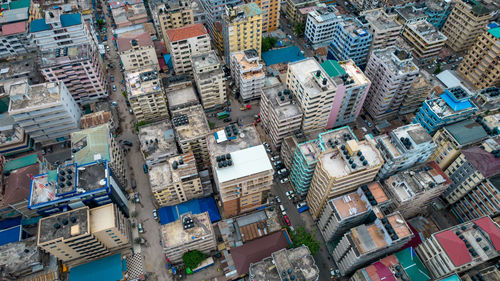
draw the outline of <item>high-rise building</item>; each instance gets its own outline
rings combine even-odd
[[[432,83],[434,79],[433,76],[424,70],[420,70],[418,77],[414,81],[407,93],[404,97],[398,112],[401,115],[412,113],[415,113],[420,107],[425,100],[429,95],[431,91],[433,85]]]
[[[221,63],[215,51],[211,51],[202,53],[192,56],[193,72],[196,85],[201,101],[202,105],[205,110],[210,110],[224,106],[227,100],[226,91],[227,91],[224,79],[225,74],[221,67]]]
[[[377,177],[383,179],[399,171],[405,170],[415,165],[425,163],[429,157],[434,151],[436,149],[436,145],[432,139],[432,138],[420,124],[412,124],[399,127],[393,130],[388,134],[376,137],[377,146],[384,159],[384,163]]]
[[[374,9],[378,7],[379,7],[379,1],[379,0],[354,0],[350,3],[359,10],[362,11]],[[404,1],[402,1],[398,3],[402,3]],[[382,1],[380,1],[380,2],[384,2]]]
[[[118,46],[118,53],[122,64],[125,71],[131,71],[147,67],[151,67],[155,69],[160,69],[153,42],[149,33],[144,28],[140,28],[127,31],[119,32],[115,30],[117,46]]]
[[[322,42],[329,41],[333,39],[335,34],[335,29],[337,25],[341,19],[340,15],[337,9],[333,6],[327,6],[325,7],[319,7],[308,14],[306,22],[304,35],[311,44],[316,44]]]
[[[264,85],[265,79],[265,75],[262,64],[259,63],[259,54],[254,48],[242,51],[230,53],[230,64],[231,74],[235,81],[236,88],[238,87],[241,98],[244,102],[254,99],[260,99],[261,89]]]
[[[342,61],[352,59],[356,64],[362,68],[366,65],[368,55],[373,37],[368,28],[368,22],[364,17],[354,18],[346,17],[336,25],[333,39],[330,43],[328,50],[328,58]]]
[[[365,74],[372,83],[365,102],[364,107],[373,119],[379,120],[395,116],[400,108],[405,95],[409,90],[414,81],[417,77],[420,69],[413,63],[411,54],[406,51],[393,47],[389,47],[381,50],[374,50],[371,55],[369,61],[365,70]]]
[[[500,66],[498,63],[498,58],[500,55],[500,27],[492,28],[480,35],[476,42],[474,44],[469,50],[467,54],[459,66],[458,71],[459,74],[476,89],[483,89],[497,85],[500,78]]]
[[[217,29],[216,27],[218,24],[221,29],[220,35],[222,35],[222,24],[221,24],[223,16],[224,15],[226,6],[231,6],[235,7],[245,3],[245,1],[241,0],[201,0],[201,4],[207,16],[207,20],[206,23],[215,42]]]
[[[195,105],[200,105],[199,100],[191,81],[185,81],[183,78],[183,81],[177,82],[171,81],[165,90],[166,94],[168,107],[170,111],[174,111],[178,109],[185,108]]]
[[[428,16],[427,15],[424,11],[425,9],[423,5],[404,5],[406,6],[402,6],[395,8],[396,16],[396,21],[400,24],[402,25],[402,31],[403,33],[405,28],[406,29],[409,24],[412,24],[423,20],[427,20]]]
[[[34,142],[32,138],[27,134],[25,130],[16,123],[13,118],[8,115],[8,112],[1,114],[0,119],[4,126],[0,130],[0,154],[4,156],[12,156],[33,150],[34,146]]]
[[[140,126],[138,135],[142,153],[147,165],[150,167],[159,163],[166,162],[168,158],[172,157],[178,154],[174,130],[169,120],[161,121],[151,124]]]
[[[336,94],[337,86],[329,77],[318,62],[313,58],[310,58],[288,64],[286,84],[287,87],[295,97],[303,113],[302,125],[301,125],[303,132],[308,132],[319,129],[323,129],[327,127],[329,117],[331,113],[333,102]]]
[[[7,22],[9,20],[4,17],[5,21],[2,25],[1,29],[2,35],[1,33],[0,52],[0,57],[5,58],[17,56],[28,53],[36,48],[32,41],[30,41],[29,34],[29,25],[28,21],[17,21],[17,18],[12,17],[12,19],[16,19],[15,21]]]
[[[447,39],[438,29],[426,20],[422,20],[417,22],[408,24],[404,30],[402,35],[405,40],[410,44],[412,48],[412,52],[415,58],[421,60],[433,60],[439,53],[444,46]]]
[[[63,82],[53,82],[31,85],[27,82],[15,85],[11,85],[10,94],[9,114],[33,139],[37,143],[48,144],[68,140],[71,133],[79,129],[81,113],[80,109]]]
[[[254,3],[250,3],[231,7],[227,6],[222,20],[224,49],[224,56],[227,63],[229,63],[231,53],[241,51],[253,49],[257,52],[259,59],[261,55],[261,48],[263,13],[261,9]]]
[[[441,30],[448,17],[451,12],[453,5],[451,1],[441,0],[425,0],[425,10],[424,10],[427,15],[427,21],[434,25],[437,29]]]
[[[174,29],[170,29],[166,31],[166,35],[165,42],[172,57],[173,66],[176,74],[192,73],[193,69],[191,57],[192,55],[196,55],[200,53],[206,52],[211,50],[210,39],[205,28],[202,24],[194,24]]]
[[[498,180],[498,176],[485,180],[473,187],[473,188],[461,198],[450,206],[451,212],[458,220],[460,222],[465,222],[470,220],[477,219],[483,216],[497,216],[500,212],[500,192],[498,191],[500,188],[500,184]]]
[[[370,48],[370,52],[369,57],[374,50],[378,50],[394,46],[399,35],[401,31],[402,27],[395,19],[395,15],[386,13],[382,7],[377,9],[369,10],[362,12],[362,14],[368,22],[368,27],[369,31],[373,36]]]
[[[500,87],[488,87],[490,88],[483,89],[477,93],[473,100],[475,104],[479,107],[480,111],[483,112],[492,111],[498,108],[500,108]]]
[[[487,216],[472,221],[457,225],[441,231],[433,233],[431,237],[427,239],[416,248],[416,252],[430,273],[429,277],[435,280],[453,273],[460,273],[469,270],[490,260],[498,258],[500,252],[500,248],[498,238],[500,235],[500,228],[497,223]]]
[[[267,195],[271,188],[273,181],[274,170],[264,147],[261,143],[256,128],[252,125],[247,126],[240,129],[234,123],[211,134],[208,138],[208,145],[214,178],[222,202],[222,206],[226,217],[230,217],[259,208],[267,199]]]
[[[280,153],[281,161],[288,170],[292,170],[292,163],[294,155],[295,152],[299,141],[296,136],[299,134],[302,134],[301,131],[297,131],[292,135],[288,136],[283,139]]]
[[[478,36],[483,33],[485,28],[492,16],[491,12],[497,8],[490,9],[490,5],[483,1],[478,1],[458,0],[447,19],[442,29],[443,34],[447,37],[446,45],[451,48],[455,52],[459,52],[467,50],[476,42]]]
[[[308,7],[315,6],[318,4],[318,0],[307,0],[303,1],[299,0],[286,0],[286,17],[292,24],[301,23],[305,24],[305,22],[302,22],[302,16],[300,12],[301,9],[304,8]]]
[[[181,28],[181,27],[194,24],[194,19],[193,10],[191,6],[191,0],[184,0],[180,1],[168,1],[168,3],[162,3],[154,7],[155,11],[152,13],[154,24],[155,22],[156,27],[160,29],[164,42],[166,42],[167,34],[166,30]]]
[[[270,1],[262,0],[254,0],[254,1],[262,11],[262,32],[270,32],[274,31],[278,28],[279,24],[279,20],[281,9],[281,0],[268,0]]]
[[[136,2],[138,3],[133,3],[111,9],[111,13],[113,18],[114,24],[116,24],[116,27],[119,28],[131,26],[141,24],[148,22],[148,15],[145,6],[143,2]]]

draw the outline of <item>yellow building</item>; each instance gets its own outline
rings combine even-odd
[[[191,7],[191,0],[182,0],[180,1],[170,1],[166,4],[157,5],[155,9],[156,9],[156,15],[152,15],[157,17],[158,22],[157,26],[160,26],[162,36],[164,41],[166,41],[166,30],[171,29],[179,28],[188,25],[194,24],[193,10]]]
[[[281,1],[279,0],[256,0],[254,1],[263,12],[262,29],[263,32],[269,32],[274,31],[278,28],[279,24],[280,9],[280,5]]]
[[[260,59],[261,53],[261,47],[263,16],[262,10],[254,3],[250,3],[234,7],[226,7],[225,13],[223,16],[223,30],[224,54],[227,63],[229,60],[230,54],[234,52],[252,49],[256,50]]]

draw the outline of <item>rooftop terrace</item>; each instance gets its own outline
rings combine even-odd
[[[344,82],[343,80],[343,84],[348,85],[349,85],[349,87],[364,85],[368,83],[370,83],[370,81],[356,64],[352,60],[348,60],[348,61],[339,62],[340,65],[344,70],[348,76]]]
[[[329,145],[331,143],[336,145],[334,146],[339,146],[344,145],[347,141],[352,139],[357,140],[356,137],[348,126],[343,127],[325,132],[318,135],[318,138],[299,144],[298,146],[308,163],[315,163],[320,155],[321,152],[327,149],[327,144]]]
[[[371,205],[370,201],[367,197],[366,193],[360,187],[355,191],[348,194],[337,197],[330,200],[329,203],[334,209],[336,214],[339,221],[358,216],[358,215],[366,212],[371,209]],[[374,182],[367,185],[368,189],[372,195],[374,200],[379,204],[387,203],[389,200],[388,196],[385,193],[381,186],[378,182]]]
[[[337,9],[333,6],[327,6],[325,7],[319,7],[314,9],[313,11],[309,12],[309,14],[316,22],[320,23],[324,22],[337,20],[340,15]]]
[[[327,74],[316,60],[312,58],[308,58],[303,60],[294,62],[288,65],[288,71],[293,73],[295,77],[303,87],[306,95],[310,96],[314,96],[325,91],[331,90],[335,90],[336,87]]]
[[[178,125],[174,124],[174,128],[177,136],[181,142],[196,138],[203,137],[207,136],[210,132],[208,124],[205,113],[201,105],[196,105],[176,110],[172,110],[172,121],[177,117],[184,116],[187,118],[187,122],[183,122]]]
[[[256,16],[263,14],[262,10],[258,7],[258,5],[252,2],[251,3],[235,6],[237,7],[226,7],[226,12],[224,16],[224,19],[231,23],[236,23],[242,21],[246,21],[248,18]]]
[[[156,92],[163,91],[159,77],[157,72],[152,68],[147,68],[134,72],[127,72],[125,75],[126,85],[129,98],[138,96],[151,94]]]
[[[139,137],[141,148],[143,154],[146,159],[153,159],[157,158],[162,155],[172,156],[177,154],[177,149],[175,140],[175,136],[173,128],[169,121],[163,121],[139,127]]]
[[[9,111],[31,111],[33,107],[41,107],[45,105],[59,103],[61,99],[60,90],[61,92],[61,85],[57,83],[53,82],[44,83],[35,85],[29,85],[26,83],[17,84],[12,86],[10,90],[10,102]]]
[[[285,97],[284,91],[285,89],[283,85],[279,84],[271,87],[262,88],[262,95],[265,95],[269,101],[271,105],[271,110],[274,111],[278,118],[278,120],[284,120],[292,118],[297,116],[301,116],[302,112],[298,104],[292,103],[293,97],[291,93]]]
[[[175,84],[170,84],[166,90],[166,95],[168,103],[169,108],[172,110],[189,106],[195,105],[199,103],[198,98],[196,94],[193,86],[191,82],[182,82]]]
[[[412,72],[418,72],[419,68],[414,63],[410,52],[393,47],[389,47],[381,50],[375,50],[373,53],[376,57],[383,61],[389,70],[395,75],[401,75]]]
[[[79,45],[75,46],[58,48],[45,51],[41,54],[41,66],[46,67],[63,64],[72,63],[76,61],[84,60],[88,60],[92,57],[90,45],[86,43]]]
[[[83,207],[44,218],[39,221],[38,234],[38,245],[55,240],[66,240],[70,238],[89,233],[90,232],[89,219],[90,213],[88,207]]]
[[[207,52],[199,54],[193,55],[191,56],[194,72],[198,72],[201,69],[203,69],[207,67],[213,67],[217,65],[220,65],[220,61],[215,51],[213,50]]]
[[[386,30],[396,28],[400,28],[400,26],[393,17],[388,15],[384,12],[382,8],[371,10],[370,10],[362,12],[362,13],[365,17],[367,21],[377,29],[381,31],[381,32]]]
[[[421,37],[429,44],[433,44],[441,42],[444,43],[447,39],[447,37],[438,30],[430,23],[426,20],[421,20],[419,21],[414,23],[408,24],[407,28],[411,29],[417,34]]]
[[[213,229],[209,218],[208,211],[200,214],[186,214],[182,215],[179,219],[173,222],[160,226],[162,244],[164,248],[172,248],[177,247],[184,244],[189,244],[193,240],[205,239],[213,234]],[[194,226],[188,229],[184,229],[183,220],[187,217],[191,218],[194,222]]]
[[[346,17],[344,20],[339,23],[345,31],[347,31],[350,35],[350,36],[355,38],[358,37],[366,36],[370,35],[366,28],[367,27],[366,23],[362,23],[361,21],[356,18]]]

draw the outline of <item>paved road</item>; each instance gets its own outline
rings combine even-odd
[[[281,14],[280,19],[280,29],[284,31],[287,34],[292,36],[293,45],[294,45],[298,46],[300,50],[304,52],[304,56],[307,57],[312,57],[314,56],[314,52],[310,49],[305,47],[306,40],[303,36],[301,37],[297,37],[294,32],[293,30],[293,26],[283,14]],[[290,27],[287,26],[290,24]]]

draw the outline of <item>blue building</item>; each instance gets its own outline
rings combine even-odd
[[[424,2],[425,8],[424,10],[428,17],[427,21],[434,25],[437,29],[441,29],[446,21],[452,9],[451,1],[444,1],[428,0]]]
[[[477,106],[471,101],[472,98],[464,88],[460,87],[455,87],[446,89],[443,94],[436,98],[424,101],[423,105],[419,110],[413,122],[414,123],[419,123],[426,129],[429,134],[432,134],[446,125],[452,124],[468,118],[478,110]]]
[[[363,16],[358,18],[346,18],[338,24],[335,27],[333,39],[329,44],[327,59],[331,59],[339,61],[345,61],[351,59],[363,70],[367,62],[367,58],[373,37],[371,33],[368,32],[368,22]]]

